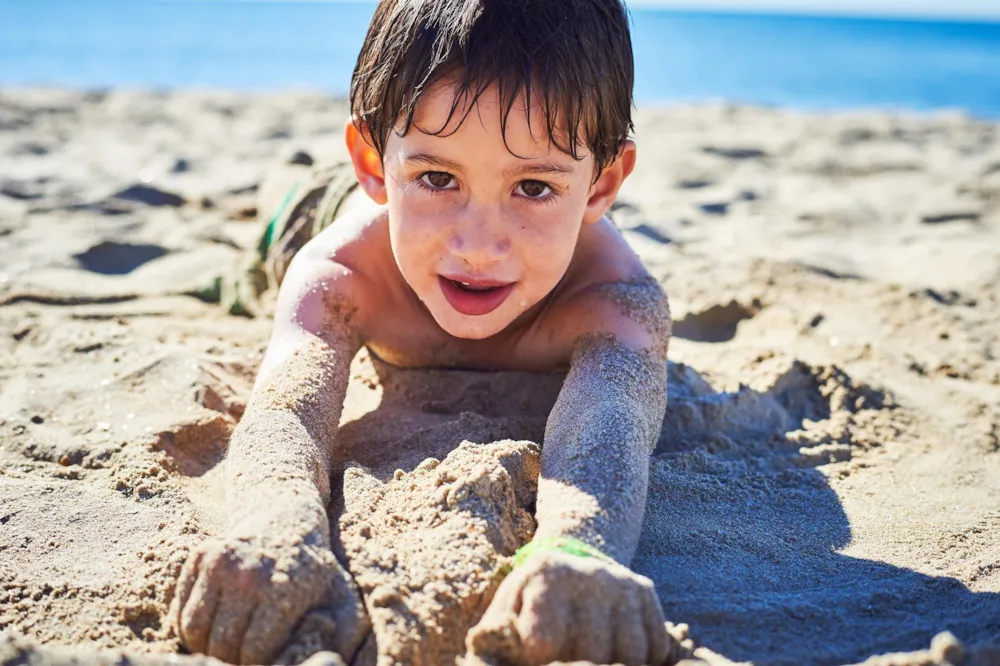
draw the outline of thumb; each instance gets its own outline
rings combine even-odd
[[[507,610],[491,612],[492,606],[480,622],[467,633],[466,640],[466,649],[469,656],[465,662],[466,666],[485,664],[494,665],[514,663],[522,663],[523,651],[520,636],[516,627],[516,615]]]

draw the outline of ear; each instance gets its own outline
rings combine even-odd
[[[345,136],[346,146],[352,162],[358,182],[371,199],[381,205],[387,204],[387,197],[384,172],[381,159],[369,140],[370,136],[366,126],[359,130],[355,124],[353,118],[348,118],[345,127]]]
[[[634,141],[627,140],[622,150],[613,162],[603,170],[596,182],[592,185],[584,215],[584,223],[592,223],[601,219],[611,206],[614,201],[623,182],[633,171],[636,159],[636,146]]]

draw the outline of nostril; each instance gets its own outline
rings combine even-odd
[[[487,229],[481,227],[479,228],[457,230],[447,238],[447,248],[450,253],[468,262],[478,265],[497,261],[508,255],[512,247],[511,238],[505,234],[496,234]]]

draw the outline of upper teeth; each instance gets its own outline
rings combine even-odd
[[[471,286],[471,284],[467,282],[460,282],[462,285],[467,286]]]

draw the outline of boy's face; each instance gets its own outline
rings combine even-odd
[[[588,153],[579,161],[548,142],[542,109],[531,108],[531,132],[522,103],[515,105],[507,120],[506,145],[501,131],[500,106],[495,89],[486,90],[461,125],[464,109],[460,107],[442,133],[455,99],[452,86],[441,82],[423,95],[415,113],[413,127],[403,137],[391,132],[383,155],[384,194],[388,207],[392,251],[401,274],[443,330],[459,338],[482,339],[500,332],[526,310],[548,295],[563,277],[572,258],[582,224],[598,221],[613,199],[594,205],[594,160]]]

